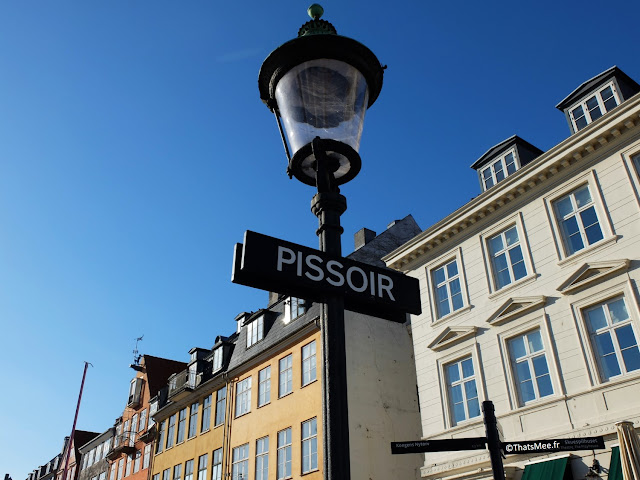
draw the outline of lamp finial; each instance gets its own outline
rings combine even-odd
[[[310,18],[314,20],[317,20],[321,18],[324,12],[324,10],[322,6],[316,3],[314,3],[308,8],[307,12]]]

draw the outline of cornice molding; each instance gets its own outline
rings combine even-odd
[[[490,189],[480,194],[462,207],[427,229],[399,248],[382,258],[389,268],[405,272],[409,271],[421,257],[448,240],[464,231],[483,219],[510,204],[541,184],[547,182],[553,177],[565,172],[568,168],[578,163],[584,163],[592,158],[594,153],[640,129],[640,93],[636,95],[585,128],[567,138],[512,175],[506,178]]]

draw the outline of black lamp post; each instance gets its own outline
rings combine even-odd
[[[353,179],[362,167],[358,151],[366,109],[374,103],[382,88],[383,68],[377,58],[367,47],[352,39],[338,35],[332,24],[320,18],[324,12],[320,5],[314,4],[307,10],[312,19],[301,27],[296,38],[285,43],[272,52],[263,63],[259,76],[259,87],[261,99],[276,116],[288,160],[287,173],[306,184],[317,187],[317,193],[312,199],[311,210],[318,217],[320,250],[341,257],[341,233],[340,216],[347,209],[346,198],[340,194],[339,186]],[[344,316],[344,299],[340,296],[333,296],[324,300],[322,321],[324,470],[326,479],[343,480],[350,478],[349,443]]]

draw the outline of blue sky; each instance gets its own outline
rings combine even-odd
[[[207,0],[5,1],[0,2],[0,361],[5,370],[0,398],[0,472],[19,480],[58,453],[71,427],[84,361],[91,362],[78,423],[80,429],[102,432],[111,426],[125,405],[135,338],[144,335],[140,352],[185,361],[192,346],[211,347],[216,336],[234,331],[236,314],[266,306],[267,293],[229,283],[233,247],[248,229],[315,247],[317,220],[309,210],[313,189],[285,176],[285,158],[274,119],[258,98],[258,68],[271,50],[293,37],[306,18],[307,3],[293,0],[229,2]],[[622,13],[609,2],[352,2],[324,1],[325,17],[343,34],[363,42],[388,66],[380,98],[367,113],[361,147],[364,168],[356,179],[342,188],[350,206],[343,217],[345,254],[353,249],[353,234],[363,226],[381,233],[391,221],[411,213],[424,229],[479,194],[477,176],[469,166],[489,148],[516,133],[545,151],[570,135],[565,118],[554,106],[582,82],[615,64],[640,82],[637,24],[639,2],[627,2]]]

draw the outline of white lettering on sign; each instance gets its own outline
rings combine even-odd
[[[340,287],[346,284],[352,291],[360,293],[367,291],[370,295],[382,298],[388,297],[392,301],[396,301],[393,292],[393,279],[386,275],[373,271],[366,271],[358,266],[351,266],[347,268],[340,262],[335,260],[329,260],[324,265],[324,259],[317,255],[311,254],[305,256],[302,252],[293,250],[283,246],[278,246],[278,253],[276,265],[277,271],[282,272],[290,266],[289,270],[294,269],[298,277],[305,277],[314,282],[326,282],[335,287]]]

